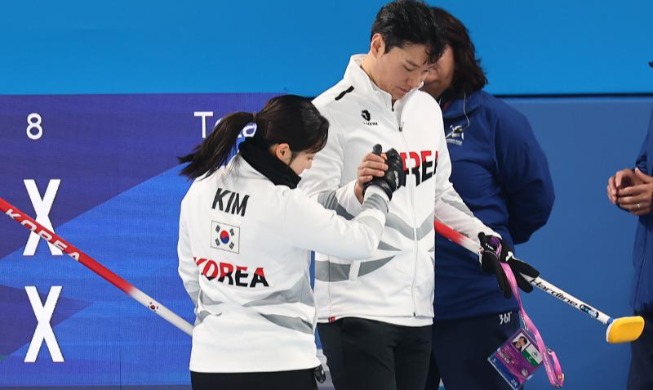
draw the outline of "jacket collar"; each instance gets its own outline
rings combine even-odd
[[[367,54],[357,54],[351,56],[350,60],[345,72],[343,79],[352,85],[367,97],[374,97],[373,100],[384,107],[391,109],[393,108],[392,101],[392,96],[387,92],[378,87],[365,72],[362,68],[361,65]],[[395,102],[395,108],[399,103],[399,106],[404,106],[406,102],[421,86],[410,91],[403,97]]]
[[[239,155],[255,170],[267,178],[276,185],[285,185],[292,189],[296,188],[301,178],[287,165],[269,153],[265,148],[260,146],[253,137],[249,137],[239,145]]]

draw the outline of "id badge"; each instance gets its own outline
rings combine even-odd
[[[532,336],[522,328],[519,330],[493,353],[488,359],[493,366],[513,389],[520,389],[524,383],[530,379],[535,371],[542,364],[542,358],[538,349]]]

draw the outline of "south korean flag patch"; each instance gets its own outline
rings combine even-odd
[[[212,221],[211,238],[211,247],[235,253],[239,253],[239,245],[240,227],[235,226],[220,222]]]

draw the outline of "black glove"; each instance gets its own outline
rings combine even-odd
[[[506,262],[510,267],[514,275],[520,289],[528,293],[533,290],[533,286],[521,275],[522,273],[530,277],[535,278],[539,276],[539,271],[527,263],[515,258],[510,250],[500,238],[495,236],[488,236],[481,232],[478,236],[483,250],[481,258],[481,267],[483,271],[490,273],[494,273],[500,289],[503,293],[505,298],[512,298],[512,292],[509,283],[501,265],[502,262]]]
[[[506,249],[507,255],[506,253],[505,259],[510,267],[514,275],[517,282],[518,287],[526,293],[530,293],[533,289],[533,285],[526,279],[521,275],[523,274],[532,278],[536,278],[539,277],[540,273],[539,271],[529,264],[523,261],[516,258],[512,252]]]
[[[392,194],[405,180],[405,173],[403,169],[403,164],[400,155],[396,150],[392,148],[385,152],[386,156],[386,163],[388,167],[383,177],[375,177],[370,181],[364,184],[363,189],[363,195],[368,186],[374,185],[379,187],[384,190],[390,200],[392,199]],[[373,148],[373,153],[379,155],[381,154],[381,145],[377,144]]]

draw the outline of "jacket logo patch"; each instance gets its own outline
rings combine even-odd
[[[235,253],[239,253],[239,245],[240,227],[234,226],[220,222],[212,221],[211,236],[211,247]]]
[[[364,109],[361,111],[361,115],[364,120],[365,120],[364,124],[370,126],[377,126],[378,124],[378,122],[372,122],[371,120],[371,116],[370,112],[366,109]]]
[[[457,126],[450,125],[450,130],[445,137],[447,144],[462,145],[464,141],[464,132],[468,126],[457,125]]]

